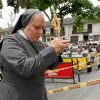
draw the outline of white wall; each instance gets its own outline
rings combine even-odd
[[[50,27],[46,27],[46,33],[50,33]]]
[[[100,31],[100,23],[96,24],[92,24],[92,33],[99,33]]]
[[[96,23],[98,24],[92,24],[92,33],[100,33],[100,23]],[[71,36],[72,33],[73,25],[65,25],[64,28],[65,26],[65,31],[66,35],[70,34]],[[87,24],[85,24],[84,27],[85,30],[87,30]]]
[[[69,40],[70,40],[70,36],[78,36],[79,38],[78,37],[79,41],[82,41],[83,39],[83,34],[72,34],[73,26],[73,24],[69,24],[71,25],[64,25],[65,31],[65,38]],[[92,34],[90,35],[100,34],[100,23],[96,23],[98,24],[92,24],[92,33],[89,33],[89,35]],[[88,24],[90,23],[86,23],[84,26],[84,30],[87,31],[87,24]],[[49,30],[48,28],[47,30]]]
[[[74,34],[69,36],[78,36],[78,41],[83,41],[83,34]]]
[[[70,39],[70,35],[72,34],[73,25],[66,25],[64,26],[65,30],[65,37],[68,39]]]
[[[87,29],[87,24],[85,24],[84,27],[84,29]]]

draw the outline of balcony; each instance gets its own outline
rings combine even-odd
[[[88,34],[88,29],[83,29],[83,31],[81,32],[77,32],[77,34]]]

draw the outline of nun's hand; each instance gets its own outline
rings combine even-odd
[[[68,45],[67,41],[60,37],[56,38],[54,38],[51,42],[50,46],[53,48],[54,48],[55,51],[57,56],[58,56],[61,51],[65,48],[69,46]]]

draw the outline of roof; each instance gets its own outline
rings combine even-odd
[[[0,31],[1,35],[2,34],[7,32],[8,34],[11,30],[8,28],[1,28]]]
[[[67,19],[63,19],[63,25],[69,25],[74,23],[74,19],[72,18],[65,18]],[[50,21],[46,21],[45,23],[45,27],[51,26],[51,25]]]

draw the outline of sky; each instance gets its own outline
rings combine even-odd
[[[0,19],[0,27],[3,28],[7,28],[9,23],[10,23],[11,19],[10,21],[11,17],[10,17],[12,10],[13,12],[13,8],[11,7],[7,7],[7,5],[6,0],[2,0],[3,5],[2,14],[3,17],[4,18]],[[25,11],[24,10],[20,10],[19,14],[16,15],[15,19],[13,24],[15,24],[18,19],[20,15],[21,14]],[[95,6],[100,5],[100,1],[96,0],[90,0],[93,4]],[[45,20],[47,20],[47,17],[45,15]],[[13,16],[13,18],[14,18],[14,17]]]

